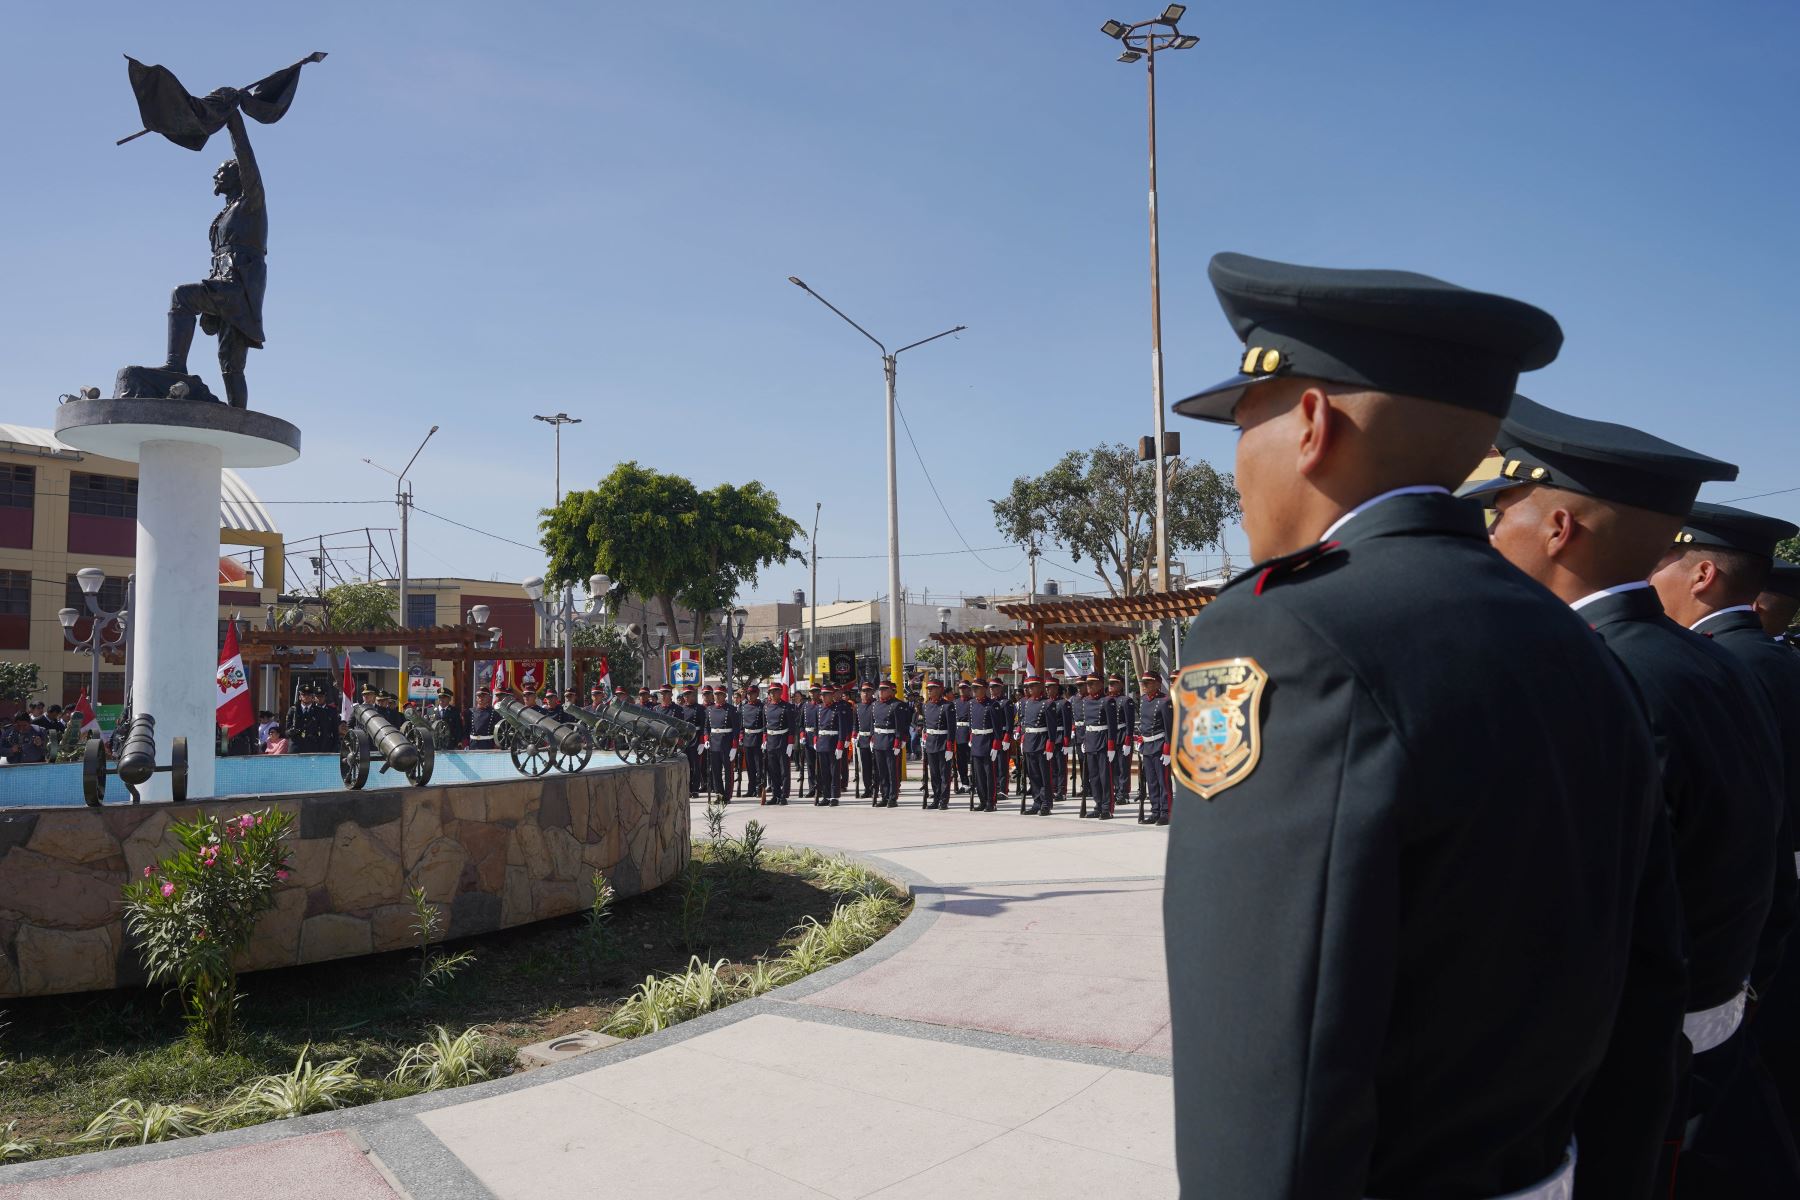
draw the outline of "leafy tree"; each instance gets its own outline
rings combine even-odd
[[[792,544],[802,533],[798,524],[780,512],[776,496],[756,481],[742,486],[725,484],[704,493],[682,476],[662,473],[633,462],[621,463],[593,489],[572,491],[540,521],[550,583],[578,583],[594,573],[606,573],[616,582],[608,600],[615,605],[629,594],[653,600],[672,633],[679,629],[674,606],[677,599],[694,609],[693,641],[702,641],[709,613],[727,605],[737,592],[754,583],[760,568],[801,556]]]
[[[1006,497],[992,502],[997,529],[1007,540],[1032,551],[1052,544],[1064,548],[1078,564],[1085,558],[1112,596],[1130,596],[1152,590],[1155,584],[1155,464],[1137,461],[1137,450],[1117,442],[1067,454],[1042,475],[1016,477]],[[1241,514],[1233,478],[1202,460],[1176,457],[1167,460],[1169,554],[1222,546],[1223,528]]]
[[[953,677],[959,678],[964,675],[972,677],[976,674],[977,656],[974,648],[966,646],[952,646],[947,648],[950,652],[949,663]],[[942,667],[945,647],[932,643],[918,648],[915,653],[915,661],[935,674]],[[1005,648],[990,648],[987,657],[987,665],[990,674],[1011,669],[1013,661],[1013,651]]]
[[[780,669],[781,655],[779,644],[767,639],[739,644],[733,654],[734,683],[740,684],[752,680],[760,681],[776,675]],[[725,663],[725,647],[721,644],[709,644],[703,648],[703,669],[708,673],[723,678]],[[796,673],[800,671],[796,660]]]
[[[1800,563],[1800,535],[1778,541],[1775,550],[1775,558],[1792,563]]]
[[[43,690],[38,664],[26,662],[0,662],[0,699],[9,702],[15,706],[22,706]]]
[[[370,582],[341,584],[323,592],[325,628],[335,630],[380,629],[397,629],[397,593],[384,585]]]
[[[628,638],[620,626],[609,624],[605,626],[582,624],[576,627],[573,638],[576,647],[597,647],[605,653],[614,685],[626,686],[634,691],[643,682],[643,665],[636,642]],[[598,661],[584,663],[584,672],[590,684],[597,677]]]

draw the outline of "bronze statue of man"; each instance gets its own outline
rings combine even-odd
[[[239,91],[230,88],[216,90],[208,99],[231,105],[224,119],[235,157],[223,163],[213,175],[214,191],[226,201],[210,227],[211,268],[206,280],[175,287],[168,316],[168,348],[164,370],[181,375],[188,374],[187,358],[194,337],[196,317],[208,335],[218,335],[218,354],[226,399],[232,407],[247,407],[247,386],[244,372],[249,348],[263,347],[262,306],[266,283],[266,249],[268,225],[263,183],[238,105]]]
[[[214,191],[226,201],[210,228],[211,269],[204,280],[175,287],[168,315],[166,363],[160,368],[128,366],[120,371],[114,393],[118,397],[214,399],[203,383],[188,372],[188,357],[197,324],[219,340],[218,353],[226,399],[233,407],[247,408],[246,362],[249,349],[264,347],[262,311],[266,283],[267,217],[263,180],[246,132],[245,114],[266,125],[281,119],[293,100],[302,67],[326,57],[320,51],[245,88],[220,88],[199,99],[189,94],[169,69],[127,58],[130,80],[145,127],[119,144],[156,132],[183,148],[199,152],[218,129],[227,129],[234,155],[213,174]]]

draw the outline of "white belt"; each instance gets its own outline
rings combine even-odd
[[[895,729],[891,727],[876,727],[871,731],[876,734],[891,735],[895,734]]]
[[[1575,1194],[1574,1183],[1574,1170],[1577,1156],[1575,1143],[1571,1142],[1562,1165],[1547,1178],[1522,1190],[1490,1198],[1490,1200],[1572,1200]]]
[[[1683,1021],[1683,1031],[1691,1042],[1694,1054],[1699,1054],[1721,1045],[1733,1035],[1741,1023],[1746,1006],[1747,992],[1741,991],[1728,1002],[1703,1011],[1686,1014]]]
[[[816,737],[825,738],[834,738],[840,735],[840,731],[836,730],[819,730],[814,732]]]
[[[1152,743],[1162,740],[1167,734],[1159,732],[1158,733],[1144,734],[1140,735],[1145,743]]]
[[[984,728],[982,729],[974,729],[970,732],[975,735],[990,736],[995,732],[992,728]]]
[[[784,725],[780,727],[771,727],[766,730],[767,733],[773,735],[780,734],[784,734],[788,731]]]
[[[958,721],[956,723],[959,728],[968,728],[972,722],[967,721]],[[1800,852],[1796,852],[1796,858],[1797,862],[1800,862]]]
[[[1051,732],[1049,727],[1023,727],[1023,732],[1038,734]]]

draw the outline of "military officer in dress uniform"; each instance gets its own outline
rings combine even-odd
[[[1052,786],[1049,775],[1054,759],[1059,713],[1057,707],[1045,697],[1043,680],[1037,676],[1028,676],[1024,682],[1025,696],[1014,713],[1014,737],[1018,745],[1025,777],[1025,785],[1021,797],[1021,812],[1030,815],[1046,815],[1053,800]]]
[[[709,724],[705,708],[696,702],[696,690],[691,684],[682,689],[681,703],[677,707],[676,716],[690,725],[695,732],[685,749],[689,772],[690,799],[699,797],[703,785],[702,762],[702,750]]]
[[[954,743],[954,772],[951,790],[961,792],[970,789],[969,710],[974,686],[965,678],[958,683],[954,709],[955,732]]]
[[[787,700],[783,684],[770,684],[768,701],[761,706],[763,751],[762,777],[769,805],[787,805],[791,787],[788,766],[791,749],[798,741],[800,732],[800,714],[797,706]]]
[[[874,720],[873,713],[876,691],[874,685],[864,684],[860,690],[860,699],[855,705],[857,721],[857,732],[855,740],[857,773],[857,798],[878,797],[876,772],[872,749]]]
[[[911,707],[897,698],[895,685],[891,679],[884,679],[880,682],[877,699],[869,706],[870,726],[869,752],[874,771],[873,807],[897,808],[902,756],[906,747],[910,731]]]
[[[1136,703],[1137,722],[1132,734],[1138,757],[1143,792],[1148,801],[1148,812],[1139,817],[1139,823],[1169,825],[1170,801],[1169,789],[1170,747],[1169,739],[1174,729],[1174,716],[1170,697],[1163,692],[1161,673],[1151,669],[1140,676],[1140,696]]]
[[[745,762],[745,778],[746,794],[765,794],[763,742],[766,719],[759,686],[753,682],[745,685],[743,703],[740,709],[742,728],[741,752]]]
[[[1777,722],[1782,753],[1778,766],[1784,794],[1785,827],[1776,849],[1793,850],[1800,823],[1800,659],[1766,635],[1755,611],[1755,601],[1767,585],[1777,542],[1796,533],[1795,524],[1723,504],[1697,502],[1650,579],[1670,617],[1707,637],[1741,663],[1756,678]],[[1778,1152],[1765,1141],[1745,1141],[1750,1124],[1767,1120],[1766,1107],[1784,1108],[1770,1123],[1784,1125],[1791,1144],[1800,1134],[1800,971],[1782,950],[1795,921],[1794,894],[1798,884],[1788,862],[1778,867],[1772,911],[1748,990],[1756,999],[1754,1069],[1732,1082],[1717,1114],[1710,1116],[1691,1134],[1680,1161],[1682,1195],[1797,1195],[1800,1191],[1791,1145]],[[1770,1079],[1766,1105],[1749,1094],[1765,1068]]]
[[[927,787],[924,807],[930,809],[947,809],[949,790],[949,765],[947,760],[952,751],[956,730],[956,710],[954,705],[943,698],[944,689],[941,680],[932,679],[925,684],[925,699],[920,709],[918,727],[921,734],[922,771]]]
[[[817,689],[802,689],[796,702],[801,714],[801,740],[797,751],[802,795],[817,799],[818,787],[815,734],[818,728],[818,716],[824,694],[822,685]]]
[[[479,688],[476,693],[475,707],[470,715],[469,732],[469,748],[473,750],[490,750],[495,748],[495,730],[500,719],[492,704],[492,691],[488,688]]]
[[[1003,678],[996,676],[987,681],[987,699],[996,732],[990,757],[994,763],[993,780],[997,796],[1009,795],[1010,786],[1012,736],[1016,715],[1016,707],[1007,695],[1008,688]]]
[[[997,808],[996,776],[999,760],[999,749],[1007,731],[1004,725],[1005,709],[999,700],[990,698],[994,693],[992,688],[973,694],[969,705],[971,776],[973,789],[972,808],[992,812]],[[991,683],[1003,688],[1002,682],[995,678]]]
[[[1788,632],[1800,610],[1800,565],[1775,558],[1768,580],[1753,606],[1765,632],[1771,637],[1791,644]]]
[[[1175,404],[1176,413],[1238,426],[1235,473],[1254,567],[1230,582],[1190,625],[1175,686],[1172,757],[1183,817],[1171,825],[1165,902],[1179,1173],[1184,1194],[1240,1200],[1378,1197],[1567,1197],[1576,1107],[1608,1047],[1629,958],[1635,906],[1660,796],[1651,736],[1623,672],[1577,613],[1505,563],[1488,543],[1480,511],[1449,494],[1487,453],[1522,371],[1551,362],[1562,340],[1556,321],[1533,306],[1405,272],[1321,270],[1224,253],[1208,269],[1221,305],[1244,346],[1236,376]]]
[[[1575,417],[1516,395],[1495,444],[1502,456],[1500,476],[1464,490],[1495,510],[1489,538],[1507,559],[1565,601],[1593,627],[1635,684],[1656,740],[1664,801],[1653,856],[1669,841],[1673,863],[1648,862],[1633,934],[1633,956],[1613,1039],[1630,1053],[1607,1055],[1576,1120],[1578,1192],[1586,1197],[1670,1195],[1675,1154],[1659,1167],[1666,1139],[1679,1145],[1693,1119],[1710,1111],[1726,1080],[1737,1074],[1745,1039],[1736,1035],[1773,895],[1783,806],[1775,722],[1752,677],[1725,649],[1669,620],[1647,578],[1680,528],[1702,482],[1734,480],[1738,468],[1625,426]],[[1659,1041],[1672,1047],[1661,1057],[1640,1058],[1642,1047]],[[1778,855],[1792,874],[1791,846]]]
[[[847,760],[857,733],[857,714],[854,705],[845,698],[848,688],[842,692],[834,685],[828,682],[821,687],[821,701],[818,714],[816,772],[820,787],[819,798],[814,802],[820,806],[837,806],[845,783],[842,766]]]
[[[1064,694],[1063,684],[1059,678],[1053,677],[1046,680],[1046,697],[1056,708],[1058,715],[1059,736],[1055,747],[1050,772],[1052,801],[1066,799],[1069,764],[1069,748],[1077,735],[1073,727],[1074,716],[1072,703]]]
[[[1118,725],[1115,706],[1102,692],[1101,676],[1089,673],[1084,682],[1084,694],[1074,702],[1075,723],[1079,730],[1080,743],[1078,749],[1083,761],[1083,782],[1086,788],[1082,818],[1111,819],[1113,803],[1112,773],[1118,760],[1118,749],[1123,737]]]

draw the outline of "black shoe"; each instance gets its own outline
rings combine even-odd
[[[1052,807],[1047,805],[1038,811],[1038,815],[1047,816],[1052,815]]]
[[[1151,825],[1156,823],[1156,818],[1153,816],[1141,816],[1136,819],[1139,824]]]
[[[1170,822],[1169,816],[1165,814],[1155,819],[1154,824],[1161,826],[1167,826]]]
[[[828,802],[828,806],[832,806],[834,807],[839,805],[839,801],[837,798],[833,798]]]
[[[1097,814],[1099,820],[1110,820],[1114,817],[1110,811]]]
[[[1084,811],[1079,814],[1081,819],[1087,819],[1099,817],[1099,813],[1091,811]]]

